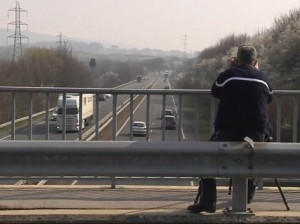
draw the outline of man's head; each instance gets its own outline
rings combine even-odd
[[[256,50],[252,45],[248,44],[244,44],[244,45],[239,46],[237,54],[237,60],[238,64],[242,65],[243,64],[249,64],[254,66],[256,63],[256,58],[257,54]]]

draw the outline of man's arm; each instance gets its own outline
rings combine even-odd
[[[212,96],[217,97],[215,98],[221,99],[222,93],[221,94],[222,88],[222,87],[216,84],[218,83],[221,84],[219,83],[223,83],[225,76],[225,72],[221,72],[223,73],[220,73],[218,77],[214,82],[211,88],[211,92]]]
[[[219,88],[216,84],[216,81],[215,81],[212,86],[211,91],[212,96],[216,97],[216,98],[220,99],[221,93],[220,86]]]

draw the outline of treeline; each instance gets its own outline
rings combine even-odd
[[[272,27],[268,29],[259,32],[251,36],[244,34],[237,35],[233,34],[226,36],[214,45],[203,50],[196,58],[186,62],[187,67],[186,72],[182,73],[181,78],[177,83],[179,88],[210,89],[213,82],[221,71],[227,68],[227,59],[236,55],[237,47],[243,43],[251,43],[257,48],[259,64],[260,69],[268,73],[272,82],[274,89],[285,89],[294,90],[299,89],[300,85],[300,8],[291,10],[291,11],[290,12],[275,19]],[[282,135],[282,141],[291,141],[292,124],[293,104],[292,98],[284,98],[285,105],[282,109]],[[270,108],[270,116],[273,128],[273,133],[276,133],[276,99]],[[209,101],[205,101],[199,105],[203,108],[209,107]],[[203,116],[207,121],[210,113],[207,111]],[[299,121],[297,126],[300,127]]]
[[[213,81],[219,73],[227,67],[227,59],[232,56],[236,55],[236,50],[239,45],[247,42],[252,44],[257,48],[260,69],[266,71],[270,76],[275,89],[298,89],[300,86],[300,78],[299,74],[300,68],[300,9],[293,9],[288,13],[274,20],[274,24],[271,28],[258,32],[254,35],[251,36],[244,34],[237,35],[233,34],[226,36],[220,40],[213,46],[207,48],[201,51],[197,58],[189,62],[191,66],[184,75],[182,79],[178,82],[179,88],[210,88]]]
[[[70,50],[64,49],[59,51],[55,50],[39,48],[29,48],[24,53],[22,57],[16,62],[4,61],[0,61],[0,86],[16,86],[39,87],[90,87],[92,82],[92,78],[86,66],[73,57]],[[5,93],[1,93],[0,98],[0,123],[2,123],[10,120],[10,111],[12,103],[12,98],[11,94]],[[22,93],[18,93],[16,96],[16,117],[18,118],[28,115],[29,95]],[[33,108],[34,112],[45,110],[45,94],[34,94],[33,101]],[[56,105],[57,96],[53,94],[50,99],[51,106]]]
[[[74,57],[71,48],[65,46],[59,50],[55,49],[37,48],[28,48],[19,60],[15,62],[0,60],[0,86],[7,86],[45,87],[61,87],[96,88],[100,87],[107,88],[111,88],[130,81],[135,80],[136,76],[169,68],[170,63],[163,58],[149,58],[142,60],[115,60],[99,56],[99,58],[79,59]],[[0,93],[0,124],[9,121],[11,114],[12,96],[7,93]],[[16,95],[16,118],[27,116],[28,112],[29,98],[28,94],[20,93]],[[34,94],[33,103],[33,113],[45,110],[45,94]],[[52,107],[56,105],[57,95],[51,93],[50,106]]]

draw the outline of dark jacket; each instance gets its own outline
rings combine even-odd
[[[269,79],[265,73],[249,65],[241,65],[228,69],[221,73],[211,88],[211,92],[214,97],[220,99],[219,106],[215,122],[215,128],[217,132],[221,130],[238,131],[255,131],[264,133],[270,136],[271,128],[267,113],[268,105],[272,100],[272,88]]]

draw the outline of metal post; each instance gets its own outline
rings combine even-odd
[[[32,121],[33,105],[33,96],[32,92],[29,92],[29,113],[28,118],[29,116],[28,123],[28,140],[32,140]]]
[[[133,139],[133,126],[132,128],[133,122],[133,112],[134,108],[133,101],[133,94],[130,94],[130,141],[134,140]]]
[[[96,94],[95,105],[96,103],[95,120],[95,140],[99,140],[99,99],[98,101],[99,97],[99,94]]]
[[[82,117],[83,110],[82,103],[83,99],[82,94],[81,92],[79,95],[79,122],[78,120],[79,124],[79,133],[78,131],[79,136],[79,140],[82,140],[82,130],[83,126]]]
[[[179,116],[178,131],[178,141],[181,141],[182,139],[182,131],[181,133],[182,129],[182,96],[180,93],[179,98]]]
[[[239,177],[233,177],[232,180],[233,186],[232,205],[232,213],[242,213],[240,214],[246,213],[247,209],[247,191],[248,189],[247,178]]]
[[[166,94],[163,94],[163,101],[162,116],[162,141],[165,141],[166,127],[165,111],[166,107]]]
[[[150,128],[150,94],[147,94],[146,109],[146,128],[147,126],[146,135],[146,141],[149,141],[150,140],[150,136],[149,132]]]
[[[117,135],[116,137],[117,129],[117,95],[115,92],[113,95],[113,114],[112,129],[112,140],[115,141],[117,140]]]
[[[277,142],[279,142],[281,141],[281,98],[279,95],[277,98],[277,128],[276,126],[277,132],[276,136]]]
[[[297,142],[297,133],[298,117],[298,97],[296,96],[294,96],[293,101],[294,102],[293,105],[294,105],[293,110],[293,142]]]
[[[15,128],[16,112],[16,92],[12,92],[12,101],[11,116],[11,140],[15,140],[16,138],[15,133],[15,129],[17,128]]]
[[[46,94],[46,113],[45,115],[46,125],[45,129],[46,133],[45,140],[49,140],[49,116],[50,100],[50,95],[48,91]]]
[[[66,93],[63,93],[63,106],[62,111],[63,109],[62,113],[63,111],[62,116],[63,114],[62,119],[62,140],[66,140]]]

